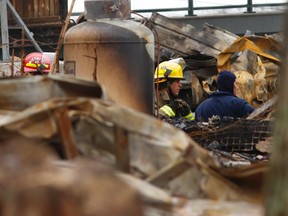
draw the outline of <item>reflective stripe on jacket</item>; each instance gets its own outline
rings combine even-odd
[[[170,117],[175,117],[176,115],[174,111],[170,106],[166,105],[165,105],[161,107],[160,110],[163,113],[167,116]],[[195,119],[195,115],[191,112],[189,113],[185,116],[182,117],[192,121],[193,120]]]
[[[167,105],[165,105],[163,106],[159,109],[165,113],[165,115],[167,115],[169,117],[175,117],[176,114],[175,113],[171,107]]]
[[[191,112],[187,115],[183,117],[190,120],[191,120],[191,121],[195,119],[195,115]]]

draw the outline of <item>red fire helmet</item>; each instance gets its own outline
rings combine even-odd
[[[51,62],[50,58],[46,56],[43,53],[39,52],[35,52],[28,54],[24,59],[24,72],[32,72],[30,73],[36,72],[34,73],[38,72],[49,73],[51,64]]]

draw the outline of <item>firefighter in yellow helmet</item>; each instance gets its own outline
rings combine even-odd
[[[154,75],[155,91],[155,116],[159,116],[160,119],[169,118],[185,118],[190,120],[194,120],[194,115],[191,110],[188,104],[183,100],[179,98],[179,93],[181,89],[182,85],[180,81],[185,79],[183,75],[183,70],[181,64],[177,63],[177,61],[169,60],[171,61],[165,61],[159,64],[155,71]]]

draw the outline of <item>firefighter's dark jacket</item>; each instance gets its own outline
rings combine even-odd
[[[225,117],[224,116],[236,118],[242,118],[247,116],[254,111],[254,108],[250,105],[249,105],[247,101],[241,98],[236,97],[235,95],[227,91],[217,91],[213,93],[205,100],[198,106],[195,112],[195,120],[198,121],[202,121],[207,122],[209,117],[210,119],[213,115],[217,115],[221,118]]]
[[[172,118],[180,118],[182,117],[190,120],[194,120],[194,115],[191,110],[188,104],[183,100],[177,97],[173,97],[173,95],[169,95],[168,92],[159,92],[158,103],[159,111],[159,115],[160,119],[164,119],[165,117]],[[157,102],[156,104],[157,99],[155,95],[154,97],[155,105],[155,116],[157,112]]]

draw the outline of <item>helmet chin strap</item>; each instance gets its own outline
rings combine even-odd
[[[169,79],[165,79],[167,80],[166,83],[168,91],[170,91],[171,93],[170,83]]]
[[[171,84],[169,80],[167,78],[167,91],[169,95],[170,99],[174,98],[174,96],[171,88]]]

